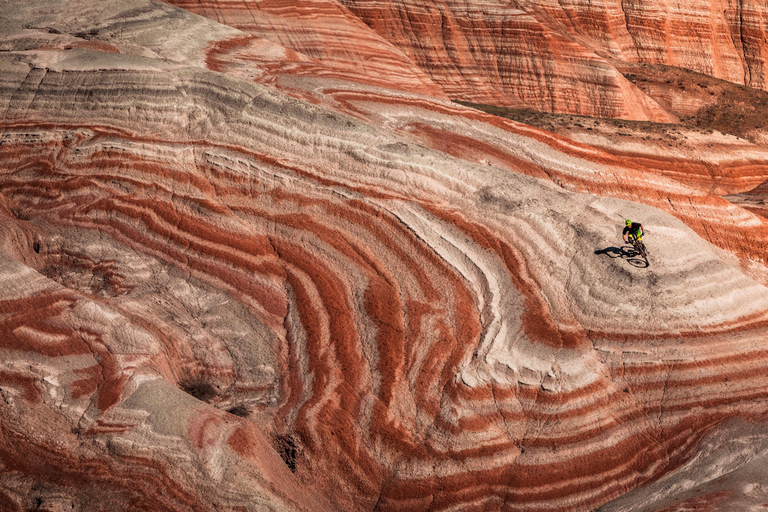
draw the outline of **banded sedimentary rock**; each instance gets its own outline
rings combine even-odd
[[[567,30],[562,30],[534,5],[511,4],[502,2],[487,2],[468,5],[460,2],[427,3],[412,5],[396,2],[353,1],[344,4],[380,34],[399,47],[454,99],[501,105],[520,105],[556,112],[566,112],[597,116],[669,121],[672,117],[621,75],[598,48],[586,45]]]
[[[731,6],[705,0],[685,7],[654,3],[549,3],[535,2],[466,4],[349,1],[340,3],[212,2],[175,0],[171,3],[246,32],[250,35],[216,43],[210,50],[209,65],[219,70],[250,63],[261,70],[253,75],[265,82],[284,75],[336,78],[479,103],[533,107],[541,110],[604,117],[670,122],[698,104],[687,98],[670,100],[667,84],[640,88],[625,77],[633,63],[665,64],[760,88],[765,88],[765,7],[748,1]],[[275,49],[264,49],[266,39],[298,53],[289,57]],[[277,51],[283,65],[265,62]],[[284,68],[286,56],[292,63],[289,71]]]
[[[541,110],[632,119],[668,120],[669,116],[658,104],[626,81],[620,72],[622,62],[658,63],[681,67],[757,88],[766,89],[766,6],[760,2],[707,0],[681,3],[661,1],[587,2],[572,1],[562,2],[418,2],[358,0],[344,0],[343,4],[389,41],[398,46],[455,99],[495,104],[524,105]]]
[[[704,190],[702,172],[685,185],[666,167],[685,166],[686,160],[670,160],[651,169],[641,152],[629,158],[431,97],[366,86],[356,74],[348,83],[304,75],[299,97],[310,91],[320,104],[306,102],[243,72],[250,48],[269,48],[286,75],[297,56],[244,34],[160,4],[136,2],[123,34],[105,30],[91,40],[34,26],[8,36],[16,46],[0,55],[0,352],[0,497],[10,509],[211,510],[591,510],[633,489],[682,473],[691,483],[688,461],[707,451],[713,433],[763,424],[768,410],[768,289],[743,273],[735,257],[758,259],[767,221]],[[626,216],[644,221],[651,267],[619,248],[619,227]],[[217,27],[177,47],[150,29],[171,18],[186,36],[201,26]],[[222,51],[213,67],[207,50],[241,37],[250,42],[236,55]],[[110,49],[45,47],[52,40],[111,44]],[[746,173],[752,185],[762,179],[760,168]],[[662,506],[697,497],[672,495]],[[267,59],[253,54],[255,75]]]
[[[288,55],[280,51],[277,60],[283,72],[272,71],[268,76],[289,76],[294,79],[302,76],[360,82],[372,86],[378,86],[445,97],[442,89],[398,49],[373,31],[335,0],[303,2],[261,1],[230,2],[187,0],[170,0],[169,3],[243,31],[247,36],[230,39],[211,46],[209,60],[212,66],[231,66],[234,61],[243,60],[254,68],[271,69],[262,62],[264,54],[274,55],[275,50],[265,52],[261,47],[267,40],[296,53]],[[289,69],[284,69],[287,60],[292,61]]]

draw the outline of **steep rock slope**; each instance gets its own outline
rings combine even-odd
[[[640,159],[630,163],[602,150],[422,95],[307,75],[290,91],[316,105],[245,78],[244,51],[212,72],[209,49],[247,34],[160,4],[135,1],[72,4],[51,18],[51,4],[29,2],[17,18],[4,18],[0,108],[3,118],[0,152],[0,362],[0,496],[11,510],[108,507],[112,510],[446,510],[451,509],[590,510],[629,491],[664,477],[686,484],[684,500],[714,473],[691,477],[687,461],[712,452],[709,434],[728,431],[735,422],[753,426],[754,447],[761,446],[768,403],[768,289],[742,273],[737,257],[760,259],[767,223],[758,216],[662,175],[647,177]],[[616,244],[624,217],[641,218],[649,231],[650,268]],[[289,72],[296,56],[271,43],[272,60]],[[750,482],[750,467],[736,463],[739,483]],[[750,500],[765,499],[756,487]],[[176,30],[157,33],[165,22]]]
[[[426,2],[342,0],[349,9],[408,55],[454,98],[481,103],[523,105],[547,111],[632,119],[668,120],[670,115],[626,80],[619,71],[623,62],[643,62],[681,67],[758,88],[766,89],[766,23],[768,12],[764,3],[747,0],[732,1],[708,0],[680,3],[663,0],[608,2],[555,1],[475,2],[456,1]]]

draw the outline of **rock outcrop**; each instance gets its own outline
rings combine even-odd
[[[766,27],[767,8],[758,2],[705,0],[675,6],[659,0],[648,2],[484,2],[478,5],[452,1],[415,4],[403,1],[355,0],[292,3],[251,0],[233,3],[192,0],[166,0],[175,5],[239,29],[250,35],[217,46],[213,53],[245,53],[244,60],[261,62],[262,55],[274,53],[262,48],[262,39],[280,44],[306,58],[302,66],[293,66],[289,74],[335,77],[388,87],[485,104],[528,107],[544,111],[603,117],[664,122],[676,121],[680,111],[696,107],[689,94],[671,103],[667,82],[637,84],[627,78],[635,64],[665,65],[685,69],[759,89],[768,89]]]
[[[760,89],[768,87],[766,28],[767,11],[764,3],[746,0],[734,1],[708,0],[672,4],[663,0],[614,2],[548,1],[483,2],[475,4],[459,1],[413,3],[399,0],[342,0],[343,4],[389,41],[400,48],[446,91],[451,98],[480,103],[521,105],[547,111],[642,120],[667,121],[669,117],[652,96],[645,95],[625,79],[621,72],[624,63],[664,64],[691,70]]]
[[[716,194],[760,194],[768,163],[764,147],[720,134],[697,133],[694,147],[719,146],[707,158],[670,154],[640,137],[621,151],[600,142],[601,134],[578,140],[451,103],[454,94],[417,57],[390,44],[354,19],[355,8],[330,2],[233,6],[217,1],[188,7],[217,21],[149,0],[112,0],[95,4],[81,0],[67,5],[34,0],[5,11],[0,25],[0,361],[0,501],[7,510],[593,510],[663,509],[683,502],[723,507],[762,504],[768,497],[755,480],[768,442],[768,275],[764,264],[768,219]],[[645,224],[651,266],[621,244],[620,230],[627,216]],[[400,78],[386,82],[378,73],[397,68]],[[332,45],[326,27],[345,27]],[[352,49],[344,41],[359,38],[366,42]],[[364,60],[368,51],[379,52],[381,60]]]

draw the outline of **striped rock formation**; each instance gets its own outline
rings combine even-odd
[[[267,40],[267,25],[229,26],[148,0],[57,3],[35,0],[0,11],[0,381],[0,502],[6,510],[594,510],[675,510],[688,505],[728,511],[768,503],[762,481],[768,444],[768,275],[764,264],[768,219],[717,194],[759,195],[767,165],[766,148],[732,137],[698,131],[691,147],[715,148],[705,156],[668,153],[638,135],[620,149],[600,142],[600,134],[577,140],[456,105],[397,50],[371,35],[386,59],[360,67],[305,54],[282,36]],[[620,229],[626,216],[645,223],[651,266],[621,247]],[[319,2],[317,17],[365,30],[342,8]],[[403,81],[366,83],[383,65],[403,69]]]
[[[655,97],[639,90],[622,75],[625,63],[667,64],[762,89],[768,87],[766,28],[767,11],[765,3],[748,0],[698,0],[687,2],[669,2],[664,0],[608,2],[554,1],[416,2],[393,0],[341,0],[343,4],[389,41],[400,48],[445,89],[451,98],[484,103],[528,106],[541,110],[598,116],[667,121],[670,115],[659,106]]]
[[[189,0],[166,0],[172,4],[240,29],[256,37],[266,38],[346,73],[349,80],[364,74],[366,83],[464,100],[495,104],[533,106],[550,111],[670,122],[674,117],[625,78],[598,52],[572,40],[572,35],[546,25],[536,15],[506,3],[467,5],[460,3],[417,4],[356,1],[352,2],[280,2],[250,0],[243,2],[229,2]],[[338,76],[338,72],[314,73],[315,75]]]
[[[303,76],[359,82],[372,86],[394,88],[446,98],[441,88],[435,84],[409,59],[399,50],[373,31],[335,0],[298,2],[292,1],[200,2],[196,0],[174,0],[169,3],[241,30],[247,35],[216,44],[209,51],[209,60],[216,66],[229,69],[235,61],[245,60],[250,71],[256,68],[271,68],[260,62],[264,55],[273,55],[277,50],[265,51],[261,48],[267,40],[288,49],[292,65],[279,74],[291,77],[283,81],[290,83]],[[279,54],[278,67],[284,56]],[[276,73],[272,72],[266,75],[273,78]],[[258,79],[263,82],[266,77],[262,75]],[[253,66],[254,58],[260,65]]]
[[[452,99],[500,105],[525,106],[541,110],[605,117],[670,122],[677,114],[665,107],[668,86],[661,82],[657,91],[642,90],[625,77],[627,63],[662,64],[687,69],[756,88],[767,89],[766,5],[756,1],[701,0],[679,4],[659,0],[614,2],[547,1],[485,2],[480,3],[349,0],[304,3],[250,0],[243,2],[172,0],[168,2],[280,44],[347,73],[348,79],[363,73],[371,85],[398,81],[408,90],[436,91],[409,62],[413,62]]]

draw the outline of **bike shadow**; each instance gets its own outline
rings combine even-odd
[[[638,268],[649,268],[649,262],[642,258],[639,252],[636,251],[633,246],[625,246],[619,247],[611,246],[600,250],[595,251],[595,255],[606,255],[613,259],[614,258],[621,258],[626,260],[631,265]]]

